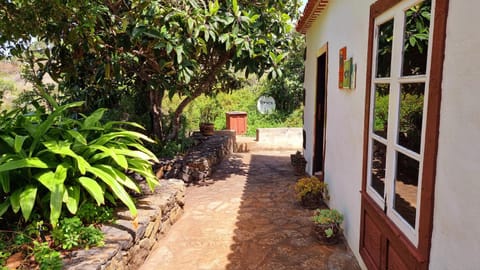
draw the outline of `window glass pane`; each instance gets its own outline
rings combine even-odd
[[[370,186],[384,199],[385,183],[385,177],[386,155],[386,145],[383,144],[375,140],[371,140],[373,141],[372,148],[372,158],[371,181]]]
[[[431,1],[427,0],[416,5],[408,9],[405,13],[404,45],[403,52],[403,63],[402,74],[403,76],[414,75],[421,75],[426,73],[427,55],[429,39],[430,16],[431,12]]]
[[[392,48],[393,38],[393,32],[394,20],[392,19],[378,26],[378,41],[377,62],[376,78],[385,77],[390,77],[391,65]]]
[[[395,180],[395,186],[394,209],[398,213],[414,228],[415,227],[416,211],[417,206],[416,206],[418,187],[419,166],[419,162],[401,153],[397,152],[397,170]]]
[[[378,135],[384,138],[387,138],[388,119],[389,99],[389,92],[390,94],[389,84],[376,84],[375,87],[374,113],[373,126],[373,132]]]
[[[423,115],[424,94],[425,84],[423,83],[411,83],[407,84],[402,84],[400,91],[400,111],[398,137],[398,144],[402,146],[418,153],[420,152],[421,138]]]

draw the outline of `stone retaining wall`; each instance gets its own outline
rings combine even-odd
[[[182,180],[172,179],[170,180],[161,180],[160,185],[156,187],[155,191],[137,199],[138,217],[136,222],[131,219],[130,214],[127,210],[121,210],[116,213],[118,217],[115,224],[107,225],[102,225],[102,230],[105,235],[105,246],[92,248],[88,250],[83,250],[75,251],[68,255],[64,260],[65,265],[64,269],[75,270],[120,270],[135,269],[141,266],[158,239],[162,237],[179,218],[183,212],[185,189],[185,185]]]
[[[194,142],[194,146],[183,156],[176,157],[175,159],[162,161],[155,166],[156,174],[158,178],[172,178],[181,179],[188,184],[201,182],[207,179],[211,175],[213,168],[223,160],[227,156],[233,153],[235,142],[235,131],[229,130],[223,130],[221,131],[216,131],[213,136],[203,136],[198,133],[194,133],[191,137]]]

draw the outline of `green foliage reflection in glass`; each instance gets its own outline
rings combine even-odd
[[[404,45],[404,56],[402,76],[426,74],[427,51],[429,40],[429,33],[431,13],[431,1],[427,0],[409,8],[405,13]]]
[[[391,61],[392,50],[393,38],[393,31],[394,21],[395,20],[391,19],[378,27],[379,36],[378,39],[378,44],[377,67],[376,76],[377,78],[382,77],[390,77]]]
[[[138,132],[126,130],[125,126],[143,129],[138,124],[125,122],[100,122],[106,109],[98,109],[89,116],[83,115],[76,118],[70,117],[72,110],[82,106],[82,101],[58,107],[50,113],[45,113],[44,108],[38,107],[34,111],[18,110],[0,115],[0,196],[3,200],[0,204],[0,216],[22,213],[24,219],[28,220],[33,211],[48,219],[54,227],[63,211],[68,210],[72,215],[76,213],[80,202],[88,200],[94,201],[99,205],[105,204],[105,197],[113,202],[118,199],[127,206],[133,216],[138,213],[133,200],[125,189],[141,192],[137,184],[124,173],[128,170],[137,173],[145,178],[151,189],[157,182],[152,171],[150,161],[157,161],[155,155],[145,148],[142,141],[153,142],[149,138]]]
[[[400,103],[400,109],[398,143],[403,146],[418,153],[420,152],[422,126],[423,114],[424,92],[425,84],[423,83],[401,84]]]
[[[431,1],[427,0],[411,7],[405,13],[404,46],[404,57],[402,73],[403,76],[425,74],[426,68],[427,51],[429,38],[429,32],[431,13]],[[378,43],[377,68],[376,75],[377,78],[384,77],[390,77],[391,67],[390,68],[392,50],[393,38],[394,20],[392,19],[378,26],[378,34],[379,32]]]
[[[389,96],[389,84],[376,84],[375,92],[374,123],[374,133],[387,139],[388,116]]]

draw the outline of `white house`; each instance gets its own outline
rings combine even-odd
[[[480,60],[480,0],[309,0],[302,17],[297,25],[297,30],[305,35],[307,46],[305,60],[305,87],[306,91],[304,120],[305,142],[304,154],[308,162],[307,171],[312,174],[323,172],[331,196],[330,207],[338,209],[345,214],[344,234],[349,246],[365,269],[480,269],[480,105],[480,69],[475,66]]]

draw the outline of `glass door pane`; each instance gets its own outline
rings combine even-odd
[[[392,19],[378,26],[378,36],[377,51],[377,55],[376,76],[374,77],[381,78],[390,77],[392,52],[394,20]]]
[[[413,228],[415,228],[417,205],[417,199],[419,180],[419,162],[399,152],[397,152],[396,172],[394,190],[395,188],[395,192],[393,209]]]
[[[373,141],[372,148],[371,172],[371,180],[370,185],[378,194],[381,198],[385,198],[385,176],[387,147],[382,143],[375,140],[371,140]]]
[[[431,12],[431,0],[427,0],[409,8],[405,13],[404,41],[403,56],[403,62],[402,75],[405,76],[426,74],[429,39],[430,18]]]
[[[373,115],[374,113],[373,126],[373,132],[377,135],[382,137],[385,139],[387,138],[388,120],[389,101],[390,91],[390,85],[385,83],[385,84],[375,84],[374,110]]]
[[[398,144],[408,149],[417,153],[420,153],[421,138],[423,117],[424,97],[425,83],[408,83],[406,84],[402,84],[400,88],[399,104],[398,135]]]

